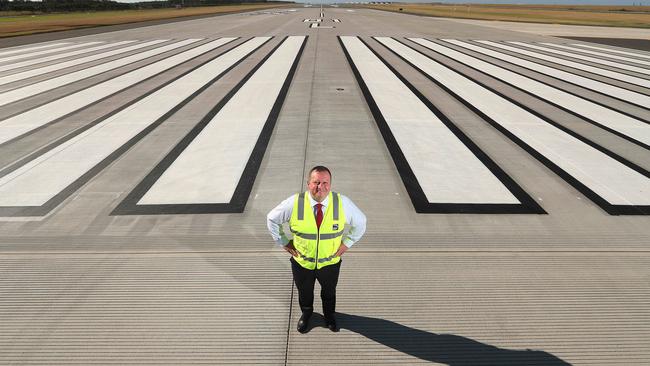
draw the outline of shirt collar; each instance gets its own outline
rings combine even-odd
[[[310,204],[312,208],[319,202],[315,200],[312,196],[310,192],[308,192],[309,197],[310,201]],[[323,206],[324,208],[327,207],[329,198],[329,193],[328,196],[321,202],[320,202]]]

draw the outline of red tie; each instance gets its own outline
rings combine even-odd
[[[320,203],[318,203],[315,205],[317,209],[316,218],[316,220],[317,228],[320,229],[320,226],[322,222],[323,218],[322,206],[324,206]]]

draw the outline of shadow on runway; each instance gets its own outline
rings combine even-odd
[[[398,323],[383,319],[341,313],[337,313],[339,327],[359,334],[367,338],[403,353],[428,361],[454,366],[523,366],[549,366],[572,365],[545,351],[527,350],[508,350],[485,344],[465,337],[449,334],[436,334],[405,326]],[[310,323],[310,329],[319,326],[324,326],[324,320],[320,314],[314,314]]]

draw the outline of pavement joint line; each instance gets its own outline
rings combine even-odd
[[[173,251],[165,252],[58,252],[5,252],[0,255],[0,259],[4,259],[10,257],[36,258],[41,257],[66,257],[70,256],[83,257],[108,256],[112,255],[116,257],[131,256],[154,257],[158,256],[163,257],[198,257],[204,255],[217,255],[230,254],[240,256],[250,256],[267,255],[271,252],[272,253],[282,254],[279,248],[278,250],[254,251],[211,251],[189,252],[177,252]],[[350,255],[359,256],[383,254],[388,255],[411,255],[416,254],[420,255],[433,254],[464,254],[501,255],[530,255],[534,256],[545,255],[576,255],[581,256],[590,254],[595,256],[604,255],[627,255],[650,254],[650,250],[635,250],[607,251],[603,250],[565,251],[561,250],[555,251],[526,251],[504,250],[482,251],[460,250],[456,251],[436,250],[388,250],[382,251],[360,250]]]

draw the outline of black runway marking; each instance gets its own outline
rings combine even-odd
[[[650,215],[650,205],[613,205],[540,153],[531,147],[497,122],[475,107],[457,94],[391,49],[383,46],[391,52],[455,98],[522,148],[592,201],[608,213],[612,215]],[[539,118],[575,138],[581,141],[631,169],[649,178],[650,174],[647,170],[629,161],[624,158],[544,116],[537,112],[502,94],[496,90],[484,84],[469,77],[464,76],[470,80]],[[399,42],[428,58],[429,56],[405,43]],[[450,66],[442,65],[448,68]]]
[[[521,203],[517,204],[481,204],[459,203],[433,203],[429,202],[408,162],[373,97],[339,36],[339,42],[349,63],[391,155],[415,209],[419,213],[463,213],[486,214],[546,214],[542,207],[531,197],[484,152],[468,137],[445,115],[440,111],[395,69],[362,39],[359,38],[382,63],[388,67],[390,71],[420,99],[445,125],[499,180]]]
[[[61,74],[56,76],[34,81],[30,80],[37,77],[41,77],[45,75],[49,75],[48,73],[36,75],[22,79],[17,80],[0,85],[2,87],[16,83],[22,82],[20,85],[7,87],[7,89],[1,91],[0,94],[32,85],[76,72],[87,70],[87,69],[115,61],[121,58],[132,56],[139,53],[151,51],[151,50],[173,44],[173,40],[150,45],[145,47],[108,56],[76,65],[74,65],[51,71],[54,72],[62,72]],[[59,87],[21,99],[5,105],[10,105],[38,95],[58,89]],[[190,46],[194,44],[189,44],[184,46],[164,52],[155,56],[159,56],[167,52],[172,52],[185,47]],[[79,65],[83,65],[91,62],[96,62],[96,64],[83,66],[77,69],[71,70],[67,70]],[[119,67],[126,67],[133,64],[133,63],[145,61],[147,59],[142,59],[144,60],[134,61]],[[79,81],[98,76],[104,73],[92,75],[76,81]],[[21,73],[38,69],[41,67],[35,67],[28,70],[18,71]],[[55,64],[58,64],[74,60],[64,60]],[[125,45],[120,48],[127,48],[134,45]],[[108,72],[116,70],[117,68],[106,71]],[[105,60],[109,58],[114,58],[116,59]],[[139,43],[145,43],[148,41],[143,41]],[[105,52],[113,51],[110,49]],[[91,55],[81,57],[87,57]],[[139,69],[139,67],[133,70]],[[66,86],[71,84],[66,84]]]
[[[0,170],[0,178],[8,174],[78,135],[107,119],[136,103],[193,71],[217,58],[232,49],[237,48],[236,41],[240,38],[237,38],[232,41],[224,44],[190,59],[184,62],[189,62],[205,54],[205,53],[214,51],[226,46],[236,44],[233,47],[212,57],[193,68],[171,79],[139,96],[133,100],[75,130],[20,159],[16,162]],[[52,121],[48,123],[5,142],[0,144],[0,148],[43,129],[68,117],[74,114],[126,90],[126,88],[108,96]],[[133,85],[134,86],[151,78],[160,75],[159,73]],[[160,72],[170,71],[169,70],[182,64],[182,63]]]
[[[648,145],[622,133],[612,129],[574,111],[543,98],[523,88],[508,82],[465,63],[445,55],[439,54],[471,69],[481,73],[531,96],[579,118],[608,132],[646,149],[650,149]],[[643,123],[650,124],[649,121],[635,116],[628,113],[617,110],[606,105],[581,96],[572,92],[568,91],[538,80],[534,80],[552,88],[557,89],[582,99],[587,100],[602,107],[618,112],[628,117],[633,118]],[[510,69],[506,70],[527,78],[531,78],[530,77]],[[471,78],[463,72],[455,70],[473,81],[477,81]],[[476,57],[462,51],[450,48],[471,57]],[[504,68],[500,66],[488,61],[482,60],[495,66]],[[434,50],[429,49],[425,46],[419,45],[433,52],[439,53]],[[440,44],[427,39],[425,39],[433,43]],[[444,47],[448,46],[440,45]]]
[[[486,48],[492,51],[503,53],[513,57],[517,57],[527,61],[543,65],[549,67],[553,67],[563,71],[575,74],[586,78],[633,92],[648,96],[650,96],[650,89],[637,84],[630,83],[622,80],[580,69],[570,66],[547,60],[544,60],[539,58],[514,51],[496,47],[492,45],[480,43],[477,44],[478,40],[469,40],[475,45]],[[501,44],[522,50],[522,51],[537,52],[536,50],[524,50],[520,47],[515,47],[515,45],[504,44],[501,42],[492,41],[492,42]],[[644,89],[644,91],[635,90],[630,88],[630,86]],[[573,70],[571,71],[563,70],[562,68],[558,68],[558,66]],[[606,79],[607,81],[592,77],[595,76]],[[625,84],[627,86],[617,85],[616,82]],[[547,66],[544,62],[552,64]],[[611,71],[613,70],[602,69],[606,71]],[[633,75],[621,74],[627,76],[631,76]],[[572,60],[564,60],[573,62]],[[549,56],[556,57],[551,55],[545,55]],[[597,66],[587,65],[590,66],[595,67]],[[584,73],[588,75],[580,74]]]
[[[266,43],[267,41],[257,47],[192,94],[124,144],[52,198],[47,202],[41,206],[0,206],[0,216],[43,216],[47,214],[59,205],[76,191],[138,142],[144,137],[151,132],[195,97],[214,83],[233,68],[239,64]],[[120,109],[122,110],[178,79],[194,71],[198,68],[223,55],[219,54],[187,71],[157,88],[151,91]],[[109,116],[104,116],[99,119],[77,131],[73,132],[74,136],[79,134],[111,116],[119,112],[114,110]],[[73,136],[66,136],[65,141],[56,141],[51,145],[40,150],[39,153],[44,153],[50,150],[73,137]],[[29,162],[38,156],[28,156]],[[11,172],[18,168],[12,166]],[[19,162],[21,166],[28,162]],[[8,174],[3,171],[0,176]]]
[[[282,44],[287,37],[275,47],[187,134],[127,196],[110,214],[115,215],[194,214],[217,213],[239,213],[243,212],[265,153],[278,117],[307,41],[308,37],[306,36],[300,49],[297,54],[281,89],[255,145],[232,197],[229,203],[137,205],[139,201],[197,136],[227,103]]]
[[[454,50],[465,54],[472,57],[479,58],[467,52],[469,51],[475,52],[484,57],[479,59],[495,66],[505,68],[489,60],[495,59],[513,66],[522,68],[555,80],[577,86],[606,97],[620,101],[645,110],[650,111],[650,106],[639,104],[607,94],[603,92],[589,88],[571,81],[562,79],[525,66],[520,65],[498,58],[465,48],[462,46],[446,42],[443,39],[438,41],[454,46]],[[535,77],[529,76],[509,68],[507,70],[525,77],[531,78],[540,83],[556,88],[573,95],[600,105],[645,122],[650,123],[648,120],[632,115],[627,112],[606,105],[593,99],[578,95],[567,90],[561,89]],[[643,95],[645,94],[608,83],[590,77],[559,69],[557,70],[607,85]],[[489,51],[498,52],[511,57],[515,57],[525,61],[537,64],[541,66],[550,67],[550,66],[541,64],[524,58],[486,47],[487,45],[471,43],[471,45],[483,48]],[[426,38],[422,38],[433,42],[435,41]]]
[[[639,50],[646,51],[650,51],[650,40],[646,39],[630,39],[608,38],[581,37],[580,37],[563,36],[560,38],[571,39],[581,41],[601,44],[614,46],[619,47]]]
[[[118,91],[101,99],[86,105],[76,110],[46,124],[13,139],[0,144],[0,147],[11,142],[28,135],[44,127],[57,122],[94,105],[119,93],[136,86],[147,81],[184,63],[189,62],[209,52],[219,49],[224,46],[232,44],[236,39],[191,58],[181,63],[171,67],[138,82],[124,89]],[[131,72],[135,71],[179,54],[201,46],[215,40],[208,40],[205,42],[194,44],[194,43],[171,50],[165,52],[160,55],[163,55],[169,52],[175,52],[167,56],[163,56],[161,59],[150,62],[131,70],[124,71],[123,73],[116,74],[113,78],[119,77]],[[6,120],[61,99],[108,81],[109,80],[102,80],[87,86],[82,89],[75,90],[56,98],[31,107],[3,118],[0,123]],[[33,97],[54,91],[60,88],[69,86],[71,84],[67,84],[56,88],[32,95],[2,106],[3,107],[10,106],[15,103],[19,103]],[[146,61],[146,59],[132,62],[119,68],[126,67],[134,63],[139,62]],[[101,73],[87,78],[96,77],[105,73]],[[178,51],[184,47],[189,48]]]
[[[633,61],[635,60],[631,58],[628,60],[621,60],[614,57],[626,57],[628,56],[610,54],[597,50],[591,50],[583,48],[577,48],[573,46],[565,44],[555,44],[546,42],[544,43],[532,43],[537,46],[544,47],[557,51],[569,53],[573,53],[577,55],[576,59],[580,59],[577,57],[588,57],[605,62],[614,62],[643,69],[650,71],[650,66],[643,64],[638,64]],[[593,61],[583,60],[585,61],[598,63],[598,61]],[[599,54],[590,53],[588,52],[596,52]],[[648,61],[646,60],[636,60],[639,61]],[[570,47],[569,49],[561,47]],[[608,56],[614,56],[613,58]]]
[[[618,73],[622,75],[630,76],[646,80],[650,80],[650,76],[649,75],[636,72],[630,70],[620,69],[613,66],[601,64],[595,62],[578,59],[570,56],[554,53],[550,51],[537,49],[520,44],[504,42],[494,42],[496,43],[507,44],[505,45],[524,50],[545,54],[545,55],[549,56],[583,65],[597,68],[612,72]],[[536,46],[545,47],[539,45],[531,44]]]

